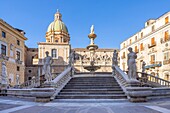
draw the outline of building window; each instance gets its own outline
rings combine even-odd
[[[164,40],[166,43],[169,39],[169,34],[167,30],[164,34]]]
[[[52,52],[51,50],[52,55],[50,55],[54,58],[57,58],[57,50],[56,49],[52,49]]]
[[[33,71],[30,70],[27,72],[31,73]]]
[[[141,34],[141,39],[143,36],[143,31]]]
[[[155,45],[156,43],[155,42],[155,38],[153,38],[155,37],[151,38],[151,46]]]
[[[153,24],[152,29],[152,33],[155,29],[155,26]]]
[[[123,48],[125,48],[125,42],[123,45]]]
[[[130,38],[130,43],[131,45],[132,41]]]
[[[2,32],[2,37],[5,38],[6,38],[6,34],[3,30]]]
[[[123,52],[122,60],[123,59],[125,58],[125,52]]]
[[[20,52],[18,51],[16,51],[16,59],[19,60],[20,60]]]
[[[18,65],[17,67],[17,71],[20,71],[20,67]]]
[[[58,43],[58,40],[55,40],[56,43]]]
[[[166,17],[165,20],[165,24],[169,23],[169,17]]]
[[[135,52],[138,53],[138,48],[139,47],[135,46]]]
[[[140,46],[140,51],[143,51],[144,49],[143,43],[141,43]]]
[[[137,36],[135,36],[135,41],[137,41]]]
[[[151,55],[150,57],[151,59],[150,63],[153,64],[155,63],[155,55]]]
[[[169,52],[165,52],[167,53],[164,53],[164,60],[169,60],[170,59],[169,56]]]
[[[61,44],[63,41],[63,37],[61,37]]]
[[[18,39],[17,41],[17,45],[20,45],[20,41]]]
[[[2,55],[6,55],[6,46],[2,44],[1,45],[1,53]]]

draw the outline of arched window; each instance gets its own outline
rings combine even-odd
[[[50,55],[54,58],[57,58],[57,50],[56,49],[52,49],[51,52],[52,55]]]

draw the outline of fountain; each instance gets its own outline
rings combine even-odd
[[[94,44],[94,40],[97,36],[94,32],[94,25],[92,25],[91,28],[91,32],[88,36],[90,40],[90,44],[86,47],[89,51],[90,53],[90,65],[88,66],[84,66],[84,69],[89,70],[87,71],[91,71],[89,72],[93,74],[91,75],[94,75],[95,71],[101,68],[99,67],[101,66],[95,66],[94,63],[95,65],[95,60],[94,55],[95,57],[95,52],[98,48],[98,46]]]

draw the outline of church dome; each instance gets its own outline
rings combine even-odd
[[[53,22],[49,24],[51,25],[48,26],[47,32],[63,32],[68,33],[68,30],[65,24],[63,23],[61,19],[62,15],[57,11],[56,15],[55,13],[55,18]]]

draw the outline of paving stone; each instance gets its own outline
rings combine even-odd
[[[21,105],[19,105],[8,104],[0,103],[0,104],[0,111],[7,109],[17,107]]]

